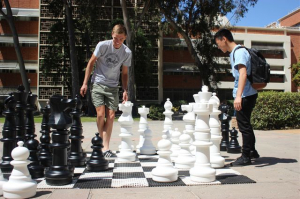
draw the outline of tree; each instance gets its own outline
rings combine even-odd
[[[79,81],[78,66],[77,55],[75,45],[75,33],[73,21],[72,8],[72,0],[64,0],[64,5],[66,14],[68,30],[69,42],[70,57],[72,76],[72,96],[74,99],[77,93],[79,97]]]
[[[290,67],[292,75],[292,80],[298,88],[299,86],[300,88],[300,61],[297,61],[299,62],[294,64]]]
[[[18,35],[17,31],[15,27],[14,20],[10,4],[8,0],[2,0],[0,12],[1,14],[7,21],[11,30],[13,37],[14,45],[18,61],[21,75],[23,85],[24,85],[26,93],[30,91],[30,88],[26,72],[23,58],[20,47],[19,42]],[[3,7],[5,4],[6,10],[6,14],[3,10]]]
[[[132,24],[129,19],[130,17],[127,9],[126,0],[120,0],[120,2],[122,9],[124,24],[127,30],[127,34],[126,45],[132,50],[134,55],[134,53],[135,47],[133,43],[135,39],[136,32],[137,32],[145,15],[149,9],[150,5],[150,0],[145,1],[144,3],[143,10],[136,24],[135,22],[132,28]],[[132,56],[131,66],[129,69],[129,79],[128,84],[129,96],[128,96],[130,101],[134,102],[136,101],[135,82],[135,56]]]
[[[163,21],[168,23],[173,30],[181,35],[185,41],[188,49],[200,72],[201,79],[205,85],[216,87],[216,83],[218,82],[217,75],[218,68],[216,58],[213,56],[218,50],[214,47],[213,30],[220,28],[219,17],[224,16],[228,13],[234,10],[237,18],[243,16],[247,9],[248,5],[254,6],[257,0],[238,0],[240,1],[232,0],[167,0],[165,1],[155,0],[156,4],[163,16]],[[192,39],[196,39],[193,42]]]

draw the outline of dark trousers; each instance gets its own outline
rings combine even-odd
[[[243,146],[242,145],[243,155],[244,155],[248,157],[250,156],[250,151],[255,150],[255,137],[253,129],[250,120],[252,111],[255,106],[256,101],[257,97],[257,93],[253,95],[242,98],[242,108],[240,111],[236,111],[236,117],[239,129],[239,130],[242,134]]]

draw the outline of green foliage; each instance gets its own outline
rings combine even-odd
[[[181,111],[181,105],[185,105],[189,103],[185,100],[177,100],[171,103],[173,104],[172,111],[175,113],[177,113]]]
[[[281,129],[294,128],[300,128],[300,93],[282,92],[268,91],[270,92],[263,92],[259,93],[257,100],[256,105],[252,113],[251,121],[254,129],[263,130]]]
[[[164,109],[163,105],[159,104],[149,104],[145,106],[148,107],[149,107],[149,111],[148,118],[152,119],[153,120],[164,120],[165,116],[163,115]]]
[[[300,61],[297,63],[292,65],[291,69],[292,77],[293,77],[292,80],[298,88],[300,85]]]

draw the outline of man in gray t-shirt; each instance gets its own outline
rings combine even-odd
[[[126,29],[123,25],[117,24],[112,31],[112,40],[101,41],[97,45],[91,58],[88,63],[83,84],[80,90],[80,94],[83,96],[86,94],[88,81],[95,64],[94,72],[91,81],[92,102],[96,108],[97,116],[97,126],[101,137],[102,137],[104,146],[103,151],[105,157],[117,157],[109,149],[109,143],[111,136],[115,113],[118,107],[119,101],[118,87],[121,65],[122,67],[122,78],[123,98],[124,102],[128,100],[127,88],[128,76],[128,67],[130,67],[132,54],[130,49],[122,43],[125,41],[127,34]]]

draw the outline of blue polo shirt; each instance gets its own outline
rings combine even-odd
[[[241,48],[237,50],[234,50],[239,46],[241,45],[236,45],[235,47],[230,54],[230,59],[232,70],[232,74],[235,79],[234,81],[233,96],[235,99],[237,93],[239,76],[238,67],[239,64],[246,66],[247,71],[247,75],[250,75],[251,71],[251,57],[247,50],[245,48]],[[244,90],[242,94],[242,98],[256,94],[258,92],[251,86],[251,82],[250,82],[247,77],[246,84]],[[235,51],[235,55],[234,54],[235,61],[233,61],[233,52]]]

